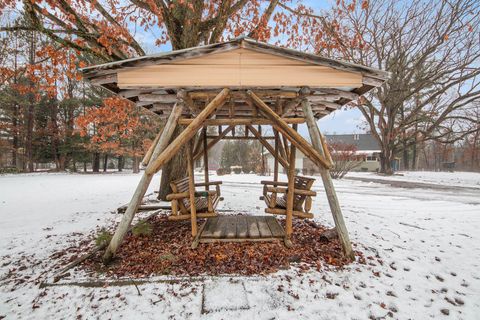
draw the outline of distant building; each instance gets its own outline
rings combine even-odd
[[[375,138],[370,134],[342,134],[340,135],[326,135],[327,143],[341,143],[355,146],[357,150],[356,153],[363,158],[363,159],[356,168],[351,171],[369,171],[374,172],[380,169],[379,155],[381,151],[380,146]],[[304,174],[312,175],[318,173],[318,168],[313,162],[297,149],[295,165],[297,169]],[[274,157],[269,153],[265,153],[267,167],[267,171],[273,172],[274,164]],[[280,169],[281,172],[285,170]]]

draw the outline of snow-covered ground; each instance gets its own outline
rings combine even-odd
[[[134,285],[93,288],[63,285],[39,289],[39,281],[49,280],[55,261],[48,259],[52,254],[78,242],[98,226],[107,225],[120,218],[113,210],[130,199],[140,175],[119,173],[99,175],[62,174],[0,175],[0,319],[102,319],[106,318],[143,319],[351,319],[382,318],[415,319],[435,318],[478,319],[480,306],[480,191],[395,188],[382,184],[348,180],[336,181],[337,191],[352,239],[367,258],[368,265],[353,264],[346,269],[302,272],[296,268],[265,277],[207,277],[203,279],[185,279],[172,283],[156,278],[158,282],[139,285],[140,295]],[[222,192],[225,199],[220,208],[259,214],[263,212],[264,203],[258,199],[261,193],[259,182],[270,178],[252,175],[228,175],[210,178],[223,180]],[[314,202],[315,219],[326,224],[333,224],[321,185],[318,179],[314,187],[319,193]],[[475,175],[464,176],[454,172],[446,183],[475,187]],[[429,173],[417,179],[437,183],[450,173]],[[83,281],[81,272],[74,272],[64,283]],[[158,176],[149,191],[159,183]],[[410,173],[404,177],[416,180]]]
[[[397,181],[417,182],[451,186],[467,187],[480,188],[480,173],[468,172],[443,172],[421,171],[408,171],[406,172],[399,172],[392,176],[384,176],[369,172],[352,172],[348,173],[348,177],[354,177],[378,179]]]

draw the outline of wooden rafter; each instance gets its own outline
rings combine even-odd
[[[320,155],[306,140],[287,124],[287,122],[266,105],[262,100],[251,91],[246,91],[253,100],[259,107],[262,112],[272,121],[274,126],[276,130],[280,131],[286,138],[315,163],[324,167],[328,169],[329,165],[325,158]]]

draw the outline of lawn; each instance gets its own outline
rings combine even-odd
[[[56,253],[75,246],[92,236],[101,227],[111,225],[122,216],[112,213],[119,206],[128,202],[141,175],[127,173],[103,174],[32,174],[0,176],[0,319],[89,318],[222,319],[285,319],[294,317],[304,319],[351,319],[380,318],[419,319],[432,318],[477,319],[480,312],[480,205],[480,174],[435,173],[407,175],[406,182],[424,182],[446,186],[440,189],[414,186],[398,188],[381,183],[346,179],[334,182],[352,240],[367,259],[367,264],[354,263],[341,270],[326,266],[319,271],[303,271],[298,266],[266,276],[205,276],[190,278],[153,277],[148,283],[139,282],[137,286],[128,281],[122,286],[83,287],[73,284],[91,280],[82,270],[75,270],[57,286],[39,287],[43,281],[51,282],[57,260]],[[263,214],[264,203],[257,198],[262,194],[259,181],[269,178],[252,175],[228,175],[210,178],[223,180],[222,193],[225,199],[218,207],[232,213]],[[318,179],[313,188],[319,193],[314,202],[315,222],[332,226],[333,222]],[[153,192],[160,179],[156,176],[148,193]],[[362,178],[375,177],[363,174]]]

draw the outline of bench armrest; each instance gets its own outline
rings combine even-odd
[[[316,191],[298,189],[294,189],[294,193],[298,195],[311,196],[316,196]],[[285,195],[288,191],[288,189],[287,188],[277,187],[267,187],[267,192],[281,193],[285,193]]]
[[[195,186],[201,186],[214,185],[218,185],[222,184],[222,181],[210,181],[212,182],[204,183],[206,182],[195,183]]]
[[[183,192],[181,193],[173,193],[166,196],[166,199],[170,201],[175,199],[179,200],[180,199],[189,198],[190,195],[189,192]],[[213,196],[217,195],[217,192],[215,191],[195,191],[194,195],[196,196],[194,197],[204,197]]]
[[[272,181],[261,181],[260,183],[264,185],[268,185],[281,186],[288,186],[288,182],[284,182],[276,181],[278,182]]]

